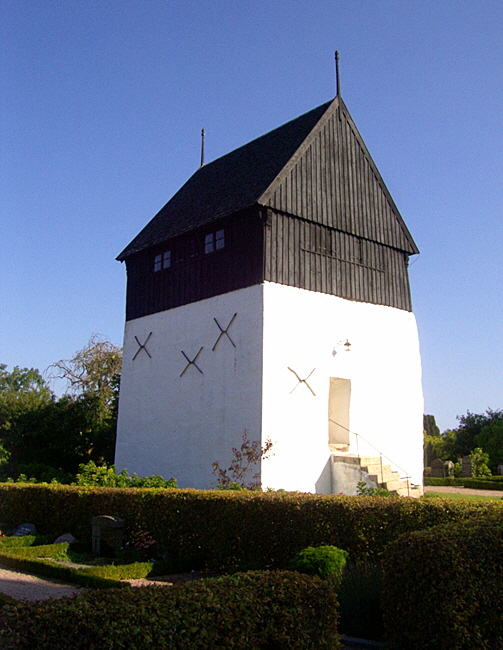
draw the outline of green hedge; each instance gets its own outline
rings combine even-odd
[[[388,543],[404,532],[424,529],[442,523],[467,519],[475,515],[502,509],[503,503],[456,502],[447,500],[331,496],[293,493],[275,493],[216,491],[94,488],[67,486],[0,484],[0,519],[4,521],[34,523],[40,533],[58,534],[70,531],[80,542],[91,539],[91,520],[93,516],[105,514],[122,517],[126,525],[125,536],[140,531],[148,531],[164,551],[169,551],[174,558],[189,558],[193,563],[192,568],[205,567],[215,570],[266,569],[283,569],[300,550],[309,546],[336,546],[348,551],[352,562],[377,559]]]
[[[79,568],[62,564],[60,562],[68,560],[67,552],[69,547],[67,543],[41,546],[21,546],[9,547],[0,543],[0,565],[19,571],[28,572],[37,575],[56,579],[86,587],[99,588],[121,588],[129,585],[119,583],[122,580],[144,578],[153,573],[154,564],[150,562],[139,562],[121,565],[87,566]]]
[[[425,531],[406,534],[388,546],[383,557],[383,605],[384,621],[391,647],[397,650],[437,650],[444,647],[453,650],[493,650],[503,647],[503,520],[501,516],[486,519],[484,523],[473,521],[441,526]]]
[[[474,478],[470,477],[460,478],[435,478],[430,477],[424,479],[424,484],[428,486],[462,486],[466,488],[486,490],[503,490],[503,476],[492,476],[494,477]]]
[[[337,650],[340,646],[337,628],[337,599],[330,586],[318,578],[289,572],[256,572],[191,583],[184,586],[135,588],[125,591],[108,590],[79,595],[70,599],[4,605],[2,612],[3,626],[0,632],[0,645],[7,650],[29,648],[45,649],[100,650],[147,650],[152,649],[201,650],[239,650],[264,648],[279,650]]]
[[[447,477],[443,478],[437,477],[424,477],[424,486],[463,486],[466,479],[458,477]]]

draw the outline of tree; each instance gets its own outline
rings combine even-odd
[[[440,434],[440,430],[436,424],[434,415],[423,415],[423,430],[424,466],[430,466],[432,461],[441,456],[443,448],[443,440]]]
[[[477,446],[475,440],[476,436],[480,433],[483,427],[495,424],[499,422],[503,422],[503,410],[497,410],[487,409],[486,414],[474,414],[467,410],[467,415],[458,416],[460,425],[456,430],[456,443],[453,451],[456,457],[461,457],[469,454]]]
[[[72,359],[57,361],[52,367],[56,376],[67,381],[67,393],[75,397],[83,396],[97,399],[101,407],[106,411],[112,408],[117,399],[122,361],[122,350],[110,342],[101,338],[97,334],[93,334],[84,348],[76,353]]]
[[[487,464],[489,460],[489,455],[483,451],[480,447],[476,447],[476,448],[472,450],[470,454],[471,468],[471,477],[482,477],[491,476],[491,472]]]
[[[16,439],[19,422],[24,419],[28,421],[33,418],[35,413],[49,405],[54,403],[54,396],[47,383],[38,370],[31,368],[21,368],[17,366],[9,373],[6,364],[0,364],[0,464],[5,464],[11,456],[12,442]]]
[[[497,472],[498,465],[503,464],[503,421],[499,421],[482,427],[479,433],[475,435],[474,440],[475,444],[483,449],[489,456],[488,464],[492,473],[496,474]]]
[[[70,360],[59,360],[53,367],[57,376],[67,380],[67,393],[57,400],[37,370],[15,368],[12,373],[7,373],[6,366],[0,366],[0,434],[5,447],[10,456],[8,471],[10,476],[16,476],[19,472],[30,473],[37,478],[34,468],[57,468],[75,474],[79,466],[90,461],[113,463],[114,457],[119,382],[121,365],[121,349],[93,334],[87,345]]]
[[[80,424],[77,438],[73,437],[74,442],[78,443],[74,450],[80,459],[75,459],[74,464],[86,463],[90,460],[112,463],[114,459],[120,375],[122,360],[122,350],[109,341],[94,333],[82,350],[76,352],[72,359],[59,361],[52,365],[55,376],[67,380],[66,401],[66,408],[71,411],[75,422]]]
[[[250,441],[246,429],[242,438],[242,443],[240,449],[232,448],[233,458],[228,469],[222,469],[218,461],[213,462],[212,467],[212,472],[217,478],[217,488],[225,490],[228,489],[244,489],[257,490],[261,488],[260,474],[256,472],[253,476],[249,477],[250,472],[254,470],[259,462],[267,459],[274,455],[271,451],[273,444],[270,438],[266,440],[263,448],[259,441]]]

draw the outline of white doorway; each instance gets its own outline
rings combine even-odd
[[[350,442],[350,412],[351,380],[334,377],[330,377],[328,413],[329,425],[329,433],[328,437],[329,447],[332,451],[348,451]]]

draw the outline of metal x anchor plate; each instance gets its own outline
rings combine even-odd
[[[290,392],[290,395],[296,389],[299,384],[305,384],[306,386],[314,396],[316,396],[315,392],[313,390],[310,386],[307,381],[314,372],[315,368],[313,369],[305,379],[301,379],[300,377],[292,368],[288,367],[288,371],[289,369],[296,377],[298,381],[298,382]]]
[[[135,354],[133,358],[133,362],[135,360],[139,353],[143,350],[145,351],[149,358],[152,358],[146,346],[152,334],[152,332],[150,332],[142,345],[136,335],[134,337],[139,347]]]
[[[223,336],[227,336],[227,337],[235,349],[237,347],[232,339],[229,334],[228,331],[235,319],[238,313],[234,313],[226,328],[224,330],[215,317],[214,320],[220,331],[220,333],[214,345],[213,346],[212,351],[215,351],[216,347]]]
[[[205,374],[203,372],[196,363],[197,359],[204,348],[202,347],[201,347],[198,352],[192,360],[191,360],[183,350],[181,352],[187,361],[188,362],[184,369],[180,375],[181,378],[191,365],[193,365],[201,374]]]

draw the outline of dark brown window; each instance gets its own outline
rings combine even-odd
[[[210,233],[205,236],[205,252],[206,254],[225,248],[225,233],[223,229],[222,229],[212,233]]]
[[[169,268],[171,265],[171,251],[166,251],[161,254],[157,254],[154,259],[154,271],[156,272],[165,269]]]

